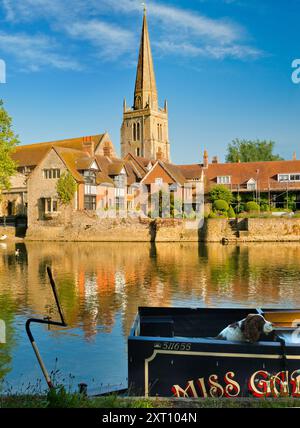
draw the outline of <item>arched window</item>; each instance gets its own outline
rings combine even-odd
[[[134,123],[133,126],[133,140],[136,141],[137,137],[137,132],[136,123]]]
[[[136,153],[137,156],[140,156],[140,150],[141,149],[137,148]]]
[[[140,141],[140,123],[138,123],[137,126],[137,140]]]

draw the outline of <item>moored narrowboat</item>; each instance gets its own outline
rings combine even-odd
[[[128,339],[128,376],[129,394],[138,396],[185,397],[281,397],[285,396],[300,397],[300,336],[298,332],[300,324],[300,310],[258,309],[200,309],[178,308],[148,308],[139,309]],[[217,336],[227,326],[245,318],[250,314],[259,314],[273,324],[273,332],[267,336],[263,334],[257,342],[231,341],[221,339]]]

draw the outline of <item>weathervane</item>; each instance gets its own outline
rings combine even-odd
[[[144,9],[144,13],[146,13],[147,8],[146,7],[146,3],[144,2],[143,1],[142,5]]]

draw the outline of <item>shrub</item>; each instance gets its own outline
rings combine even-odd
[[[220,200],[216,200],[213,205],[215,211],[221,211],[223,213],[228,211],[229,210],[229,206],[227,202],[227,201],[219,199]]]
[[[76,181],[74,179],[72,175],[68,172],[61,175],[61,176],[57,183],[57,187],[56,187],[58,195],[62,203],[62,204],[66,205],[70,204],[74,197],[77,187]]]
[[[260,210],[260,206],[255,202],[253,201],[251,201],[246,204],[245,208],[247,212],[259,212]]]
[[[231,218],[236,218],[236,215],[234,209],[233,210],[232,206],[230,206],[228,212],[228,217]]]
[[[211,211],[208,216],[208,218],[213,219],[211,218],[216,218],[217,216],[217,214],[212,211]]]
[[[228,204],[232,202],[233,198],[233,195],[229,188],[224,185],[217,185],[213,187],[210,192],[210,198],[213,203],[218,200],[222,200],[227,202]]]

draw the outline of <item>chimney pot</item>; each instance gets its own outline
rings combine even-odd
[[[87,137],[83,137],[83,142],[82,147],[83,145],[83,151],[85,151],[90,157],[94,157],[94,152],[95,146],[91,136]]]

